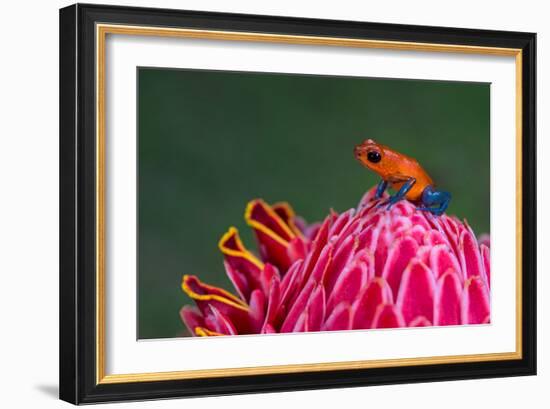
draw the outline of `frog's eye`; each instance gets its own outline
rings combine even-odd
[[[369,151],[367,154],[367,158],[369,162],[376,163],[380,162],[381,158],[381,154],[377,151]]]

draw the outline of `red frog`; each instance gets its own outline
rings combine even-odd
[[[437,216],[441,215],[447,208],[451,199],[451,194],[447,192],[436,190],[432,180],[427,173],[415,159],[400,153],[371,139],[368,139],[354,148],[355,157],[361,164],[377,173],[382,179],[377,187],[376,198],[380,200],[389,183],[396,193],[378,206],[387,205],[388,211],[396,203],[404,198],[418,205],[417,210],[428,211]]]

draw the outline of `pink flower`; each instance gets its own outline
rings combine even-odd
[[[270,205],[259,199],[249,202],[244,217],[256,235],[259,248],[259,257],[245,248],[233,226],[220,240],[219,247],[224,256],[225,269],[236,290],[236,295],[201,282],[196,276],[183,276],[182,288],[195,302],[196,306],[184,306],[179,314],[192,334],[201,336],[318,331],[488,323],[490,319],[490,254],[488,236],[480,245],[468,224],[446,214],[438,217],[415,209],[414,205],[404,199],[388,211],[378,207],[372,188],[363,198],[358,207],[339,214],[331,212],[321,224],[306,225],[286,203]]]

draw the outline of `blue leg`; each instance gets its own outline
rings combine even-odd
[[[384,180],[382,180],[378,183],[375,196],[375,199],[380,199],[385,191],[387,187],[388,184],[389,183]]]
[[[410,178],[404,183],[396,194],[392,196],[386,201],[384,203],[380,203],[377,207],[379,207],[383,206],[387,204],[387,210],[390,210],[393,205],[404,198],[407,193],[412,187],[416,181],[416,179],[414,178]]]
[[[437,216],[443,214],[447,208],[450,202],[451,198],[451,194],[448,192],[435,190],[432,186],[428,186],[424,191],[421,198],[422,202],[422,206],[417,207],[417,210],[428,211]]]

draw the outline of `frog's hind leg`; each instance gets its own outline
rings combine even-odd
[[[450,202],[451,198],[451,194],[448,192],[435,190],[432,186],[427,186],[424,190],[421,196],[422,206],[417,207],[417,210],[428,211],[437,216],[443,214],[447,208]]]

